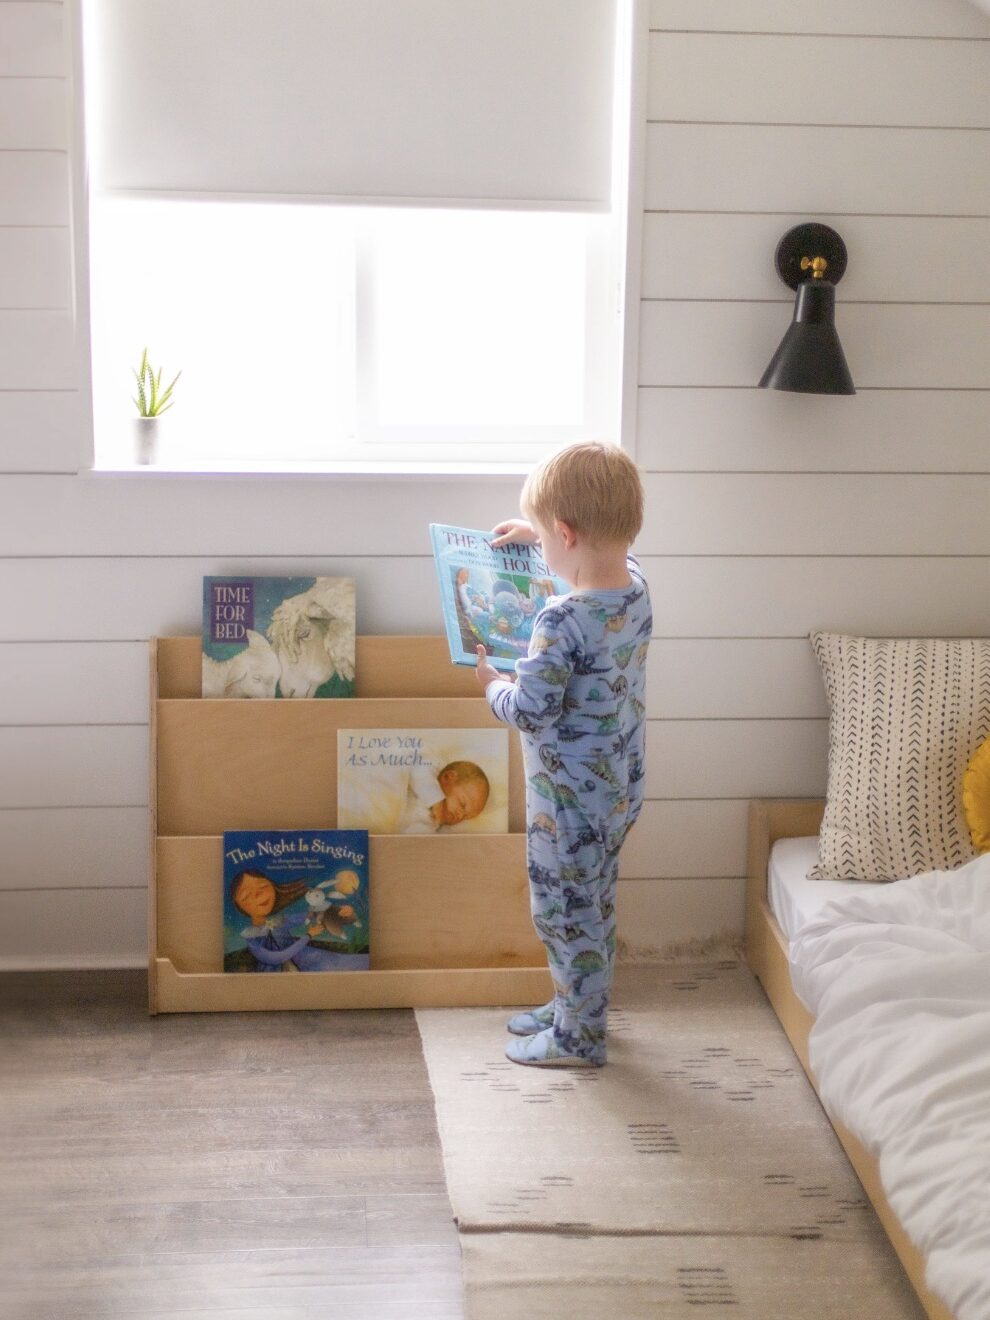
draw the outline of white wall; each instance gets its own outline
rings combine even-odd
[[[990,170],[986,169],[990,19],[958,0],[652,0],[639,382],[641,462],[648,475],[648,522],[638,547],[653,582],[657,623],[652,655],[647,806],[624,857],[619,913],[627,940],[640,952],[741,930],[746,800],[753,795],[818,795],[824,784],[825,707],[805,633],[820,626],[879,633],[985,633],[990,477],[986,428]],[[440,628],[425,526],[430,519],[489,525],[515,507],[516,482],[76,477],[84,402],[73,342],[69,78],[62,5],[45,0],[0,0],[0,600],[0,965],[107,965],[144,959],[147,637],[198,631],[199,580],[206,573],[332,570],[357,577],[361,632],[436,632]],[[753,388],[790,318],[790,296],[771,266],[777,238],[800,219],[822,219],[842,232],[850,252],[836,320],[859,394],[846,400],[780,395]]]

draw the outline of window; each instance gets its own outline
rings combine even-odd
[[[95,464],[109,469],[133,462],[133,375],[145,348],[166,382],[182,371],[161,438],[160,463],[179,469],[424,463],[522,466],[566,441],[618,433],[632,56],[633,0],[499,0],[407,0],[400,6],[357,0],[211,0],[74,0],[85,105],[88,264]]]
[[[571,213],[369,208],[137,198],[95,197],[90,220],[93,391],[97,467],[130,463],[133,375],[144,347],[166,382],[182,370],[162,436],[161,462],[168,467],[344,461],[526,461],[566,441],[612,432],[618,316],[609,271],[610,216]]]

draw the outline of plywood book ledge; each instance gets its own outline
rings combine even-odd
[[[149,915],[149,1006],[151,1012],[243,1011],[529,1004],[544,1001],[552,992],[543,949],[532,927],[526,871],[524,784],[518,738],[509,737],[509,834],[372,836],[369,847],[371,971],[279,974],[223,973],[222,832],[234,829],[315,829],[336,827],[336,747],[339,728],[498,727],[469,669],[452,666],[442,637],[358,637],[356,697],[344,700],[202,700],[200,693],[200,640],[195,637],[151,639],[151,871]]]

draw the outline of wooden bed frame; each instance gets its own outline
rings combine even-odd
[[[760,982],[817,1095],[819,1087],[808,1063],[808,1035],[814,1019],[795,994],[790,978],[787,940],[771,910],[767,898],[768,864],[771,847],[777,839],[818,835],[824,808],[823,801],[801,800],[755,800],[750,803],[746,906],[746,960]],[[949,1309],[924,1286],[924,1259],[907,1235],[887,1201],[880,1182],[877,1162],[842,1124],[828,1117],[930,1320],[954,1320]]]

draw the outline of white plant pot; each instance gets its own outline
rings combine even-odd
[[[156,416],[152,417],[139,417],[133,418],[133,426],[135,461],[139,464],[151,464],[157,461],[160,437],[161,418]]]

